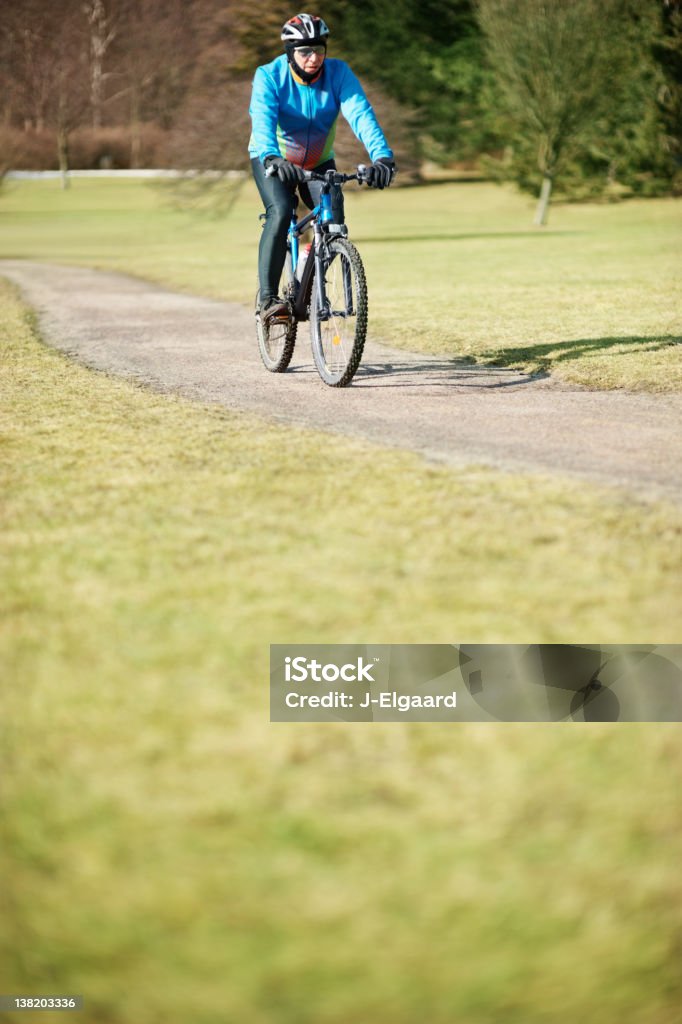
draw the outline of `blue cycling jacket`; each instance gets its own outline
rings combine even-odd
[[[255,74],[249,111],[252,119],[252,132],[249,144],[249,155],[263,160],[269,155],[280,155],[293,163],[309,170],[334,156],[333,145],[339,111],[343,114],[357,137],[365,147],[371,161],[394,157],[373,111],[358,80],[346,63],[337,59],[325,59],[320,76],[312,84],[306,84],[294,74],[284,54],[268,64],[258,67]]]

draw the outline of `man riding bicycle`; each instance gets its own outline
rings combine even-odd
[[[286,53],[255,70],[250,111],[252,130],[249,146],[253,174],[266,211],[266,218],[259,249],[260,314],[264,320],[287,316],[287,307],[277,294],[286,254],[286,242],[296,188],[307,208],[312,209],[319,203],[320,183],[304,181],[304,169],[321,173],[335,167],[333,145],[339,111],[344,115],[356,136],[364,146],[371,162],[365,178],[368,185],[381,189],[390,185],[395,173],[395,162],[382,130],[358,80],[345,62],[325,57],[329,30],[324,21],[315,15],[301,13],[288,20],[283,27],[281,36]],[[332,189],[332,205],[335,223],[344,223],[343,197],[339,187]]]

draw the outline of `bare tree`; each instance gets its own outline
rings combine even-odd
[[[90,36],[90,101],[92,112],[92,128],[99,129],[102,125],[103,87],[105,79],[104,62],[107,52],[116,36],[116,29],[112,22],[111,14],[103,0],[84,0],[83,10],[89,26]]]
[[[195,50],[192,5],[188,0],[117,0],[120,17],[120,25],[112,58],[115,76],[121,86],[110,99],[115,100],[122,97],[127,104],[131,143],[130,156],[130,167],[139,167],[141,162],[142,124],[149,119],[157,122],[165,129],[169,128],[175,111],[185,91]]]
[[[614,98],[622,68],[618,44],[619,26],[622,21],[622,0],[478,0],[479,21],[486,37],[489,58],[496,78],[510,133],[527,145],[535,147],[542,184],[534,221],[536,225],[545,225],[553,185],[563,161],[580,142],[582,135]]]
[[[50,22],[46,25],[47,33],[44,42],[52,68],[51,93],[47,108],[49,121],[56,133],[58,156],[63,188],[69,187],[68,171],[70,165],[69,156],[69,136],[81,124],[86,114],[89,102],[87,83],[87,36],[81,10],[72,0],[52,0],[50,11]]]
[[[53,86],[56,61],[56,54],[48,42],[49,33],[48,26],[50,20],[40,0],[22,0],[21,4],[7,5],[0,20],[0,34],[3,45],[3,61],[0,70],[3,80],[4,103],[12,108],[9,118],[14,111],[21,120],[24,131],[42,131],[46,125],[47,109]]]
[[[21,0],[10,7],[2,21],[3,46],[8,45],[10,66],[10,95],[26,132],[51,128],[55,133],[63,186],[68,188],[69,136],[82,121],[88,105],[87,76],[87,38],[79,0],[53,0],[48,4],[35,0]]]

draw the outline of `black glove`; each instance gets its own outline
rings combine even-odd
[[[267,156],[264,161],[265,168],[274,167],[281,182],[288,185],[293,186],[305,180],[303,169],[281,157],[277,156]]]
[[[390,185],[396,171],[395,163],[392,159],[386,158],[381,158],[367,167],[366,172],[365,179],[369,187],[384,189]]]

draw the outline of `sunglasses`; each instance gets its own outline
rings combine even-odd
[[[323,45],[318,45],[316,46],[311,46],[297,47],[295,52],[303,58],[307,58],[314,55],[319,56],[326,54],[326,47]]]

